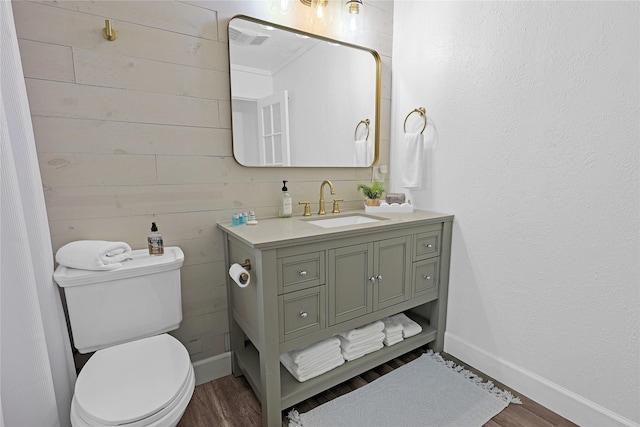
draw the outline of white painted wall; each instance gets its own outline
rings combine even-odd
[[[456,214],[445,350],[581,425],[636,425],[640,424],[639,296],[639,186],[640,2],[436,2],[396,1],[394,12],[391,147],[391,189],[399,191],[397,156],[404,118],[413,108],[424,106],[440,135],[428,168],[429,182],[411,197],[419,207]]]

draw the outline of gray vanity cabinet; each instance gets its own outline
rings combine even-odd
[[[225,236],[225,257],[227,265],[249,261],[251,278],[249,286],[240,287],[228,277],[228,294],[230,345],[232,354],[232,370],[235,375],[244,375],[262,404],[264,426],[280,426],[282,410],[416,348],[427,344],[436,351],[443,350],[453,216],[415,210],[412,214],[377,215],[381,221],[366,224],[325,229],[308,223],[298,217],[260,220],[257,226],[233,227],[227,222],[217,224]],[[285,352],[302,348],[321,340],[400,312],[404,313],[422,326],[422,333],[347,363],[322,375],[300,383],[280,364],[279,355]]]

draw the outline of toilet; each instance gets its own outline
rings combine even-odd
[[[125,426],[130,427],[173,427],[179,422],[193,394],[195,386],[195,376],[188,352],[184,346],[167,332],[178,328],[182,317],[180,270],[185,256],[179,247],[166,247],[162,256],[151,256],[146,249],[132,251],[131,259],[123,262],[123,267],[108,271],[89,271],[59,266],[54,273],[54,279],[64,290],[74,347],[81,353],[95,352],[84,366],[78,376],[71,405],[71,424],[75,427]]]

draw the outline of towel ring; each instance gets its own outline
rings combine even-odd
[[[417,113],[424,118],[424,125],[421,131],[420,130],[421,135],[426,128],[427,124],[427,120],[426,111],[424,107],[420,107],[413,110],[406,116],[403,127],[405,134],[406,132],[406,123],[410,115],[414,113]]]
[[[354,140],[357,140],[357,133],[359,128],[361,124],[364,124],[366,127],[367,131],[365,140],[368,140],[369,134],[369,130],[370,120],[368,119],[364,119],[366,120],[361,120],[357,125],[354,132]]]

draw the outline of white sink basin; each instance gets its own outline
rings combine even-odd
[[[307,223],[325,228],[330,228],[362,224],[380,221],[381,220],[378,218],[364,215],[356,214],[352,214],[354,215],[349,215],[334,217],[327,218],[315,220],[306,220]]]

